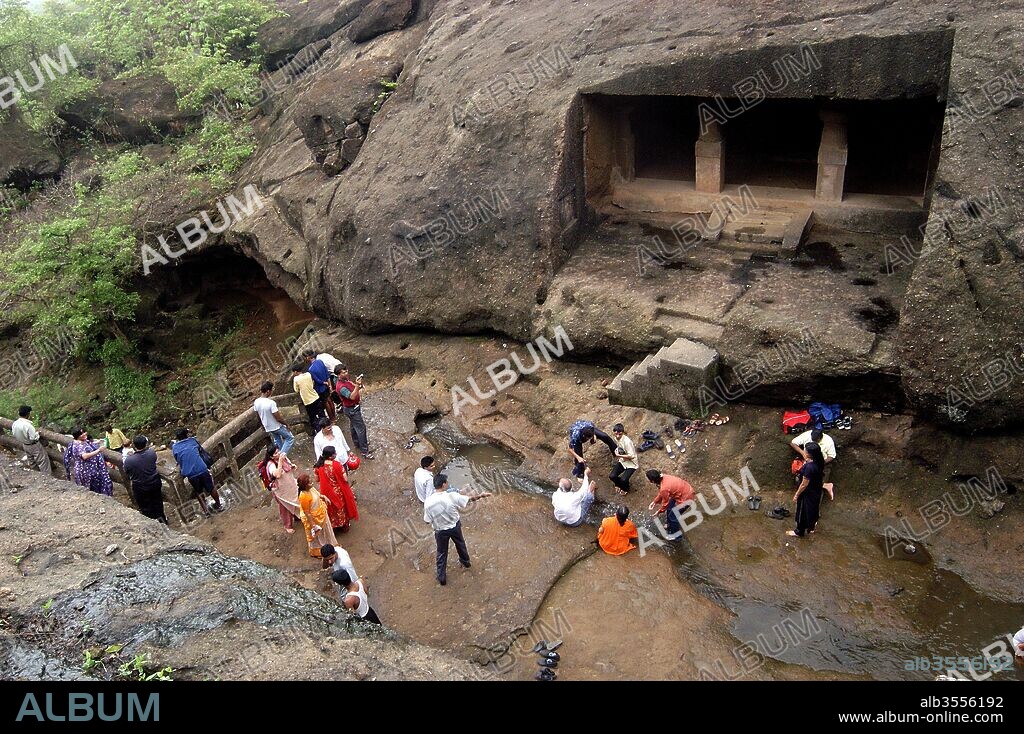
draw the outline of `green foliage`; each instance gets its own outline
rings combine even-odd
[[[190,177],[205,177],[215,189],[223,189],[229,184],[231,177],[253,153],[256,147],[254,131],[250,125],[242,123],[235,123],[210,115],[205,118],[202,127],[194,137],[179,148],[176,159],[176,166],[187,172]]]
[[[63,380],[59,381],[49,377],[41,377],[26,389],[16,389],[0,392],[0,416],[16,416],[19,405],[27,403],[33,407],[33,417],[42,423],[51,423],[65,426],[74,419],[74,407],[85,402],[87,397],[82,387],[69,384]]]
[[[95,668],[103,665],[101,657],[94,657],[92,651],[87,649],[83,651],[83,660],[82,669],[83,673],[89,673]]]
[[[153,373],[123,365],[111,365],[104,368],[105,385],[108,397],[115,405],[116,420],[128,429],[140,429],[151,422],[156,408],[157,397],[153,387]]]
[[[81,40],[74,37],[71,25],[66,24],[63,12],[37,12],[29,9],[26,0],[0,0],[0,68],[5,76],[12,76],[19,71],[30,86],[35,86],[40,77],[46,82],[38,89],[22,95],[17,104],[29,124],[37,130],[51,133],[56,121],[54,111],[86,93],[95,86],[96,81],[85,76],[68,61],[68,73],[64,74],[53,68],[48,73],[46,64],[39,60],[46,54],[57,64],[64,63],[58,50],[62,44],[67,44],[75,61],[79,61],[82,47]]]
[[[119,676],[123,678],[146,682],[155,680],[160,681],[172,681],[171,674],[174,672],[172,667],[166,667],[159,669],[152,673],[148,673],[147,666],[149,662],[147,653],[137,655],[130,661],[126,662],[119,666],[118,671]]]
[[[388,98],[398,86],[398,82],[393,80],[384,79],[380,79],[379,82],[381,90],[375,100],[372,108],[374,113],[379,111]]]
[[[56,75],[39,89],[20,98],[18,106],[36,129],[52,131],[57,122],[55,112],[69,102],[81,97],[104,79],[161,73],[176,87],[182,109],[198,109],[215,93],[235,102],[251,103],[256,101],[261,54],[257,39],[258,26],[282,14],[271,0],[56,0],[37,13],[28,9],[25,0],[0,0],[0,70],[21,70],[31,85],[36,80],[31,65],[45,53],[58,60],[57,47],[66,43],[78,66]]]

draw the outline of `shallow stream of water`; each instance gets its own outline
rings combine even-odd
[[[796,602],[782,605],[740,595],[713,581],[695,558],[685,537],[667,551],[676,563],[680,579],[736,615],[730,631],[739,644],[749,642],[766,658],[822,671],[833,671],[885,679],[933,679],[940,671],[907,669],[918,658],[948,657],[981,659],[983,649],[1006,637],[1024,624],[1024,605],[1007,603],[977,592],[954,573],[936,567],[924,548],[914,558],[900,557],[888,560],[879,539],[871,539],[870,546],[878,549],[877,564],[893,564],[902,614],[910,621],[914,634],[877,626],[866,613],[863,628],[850,630]],[[549,499],[554,487],[545,487],[519,472],[520,461],[500,446],[474,441],[447,421],[430,419],[420,425],[451,485],[459,488],[470,487],[495,493],[515,491]],[[988,667],[974,673],[974,678],[1024,679],[1024,665],[988,675]],[[656,533],[655,525],[646,513],[636,512],[636,524]],[[595,525],[608,507],[596,502],[588,522]],[[865,531],[834,526],[837,533],[861,533]],[[725,669],[721,675],[730,676],[733,672]],[[973,675],[964,669],[960,671],[969,678]],[[737,676],[742,672],[731,662]]]

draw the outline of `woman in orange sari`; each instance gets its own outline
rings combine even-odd
[[[321,557],[321,547],[328,544],[333,546],[338,545],[328,515],[329,501],[324,497],[313,487],[309,474],[303,473],[297,477],[298,501],[300,508],[300,518],[303,523],[309,548],[309,554],[313,557]]]
[[[347,473],[344,464],[336,459],[337,452],[334,446],[328,445],[323,448],[323,454],[318,460],[315,466],[321,494],[331,502],[328,511],[332,527],[345,533],[349,528],[351,521],[358,519],[358,512],[353,491],[347,480]]]

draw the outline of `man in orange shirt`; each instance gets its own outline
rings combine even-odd
[[[664,474],[656,469],[651,469],[646,472],[647,479],[658,487],[658,492],[648,509],[652,511],[658,506],[655,515],[667,511],[667,531],[670,539],[675,540],[680,532],[679,515],[683,510],[685,505],[695,499],[695,493],[691,485],[680,477]]]
[[[604,519],[598,531],[598,543],[605,552],[611,555],[621,555],[637,547],[629,541],[638,537],[637,529],[632,521],[628,520],[629,508],[621,505],[617,509],[615,515]]]

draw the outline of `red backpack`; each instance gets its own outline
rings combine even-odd
[[[267,461],[260,461],[257,466],[260,477],[265,489],[272,490],[273,480],[270,476],[267,467]]]
[[[808,411],[805,410],[801,411],[785,411],[782,420],[782,428],[785,434],[793,434],[803,432],[812,426],[813,422],[812,417]]]

